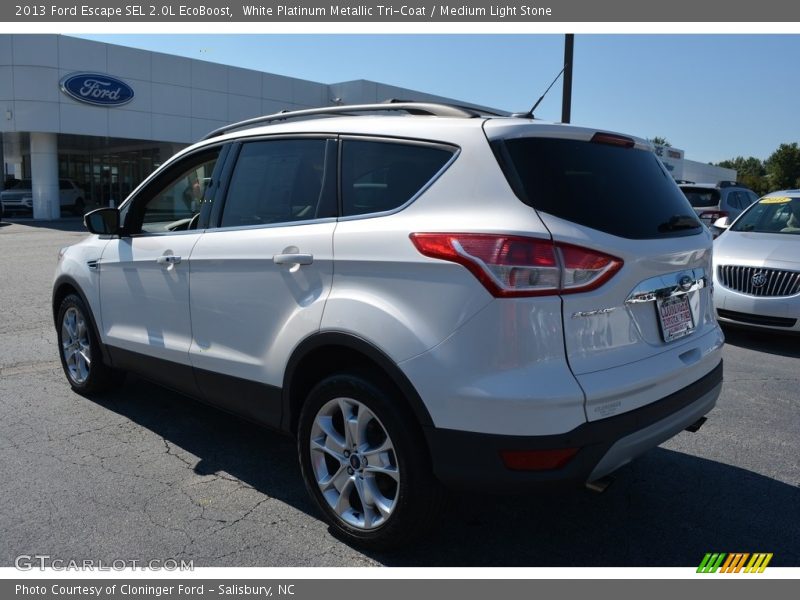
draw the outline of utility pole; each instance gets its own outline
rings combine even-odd
[[[565,70],[564,71],[562,101],[562,117],[561,121],[564,123],[570,123],[571,115],[572,82],[573,60],[574,34],[565,34],[564,57]]]

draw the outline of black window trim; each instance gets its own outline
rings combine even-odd
[[[166,184],[172,182],[176,171],[184,172],[179,165],[190,159],[209,153],[215,149],[220,151],[212,175],[212,185],[207,187],[204,192],[204,202],[209,199],[210,194],[214,194],[219,184],[218,179],[222,164],[225,162],[229,144],[222,142],[202,146],[189,152],[177,154],[169,159],[142,182],[123,202],[118,209],[124,216],[120,237],[136,238],[162,236],[183,235],[200,233],[205,230],[204,223],[200,222],[197,228],[189,230],[157,232],[142,232],[130,233],[129,228],[129,220],[133,211],[140,211],[140,203],[149,201],[154,196],[149,192],[154,186],[159,189]]]
[[[342,222],[389,216],[404,210],[433,185],[450,167],[461,153],[461,148],[455,144],[426,140],[388,136],[384,136],[349,134],[341,134],[339,138],[338,185],[338,221]],[[349,140],[360,141],[369,141],[435,148],[446,151],[451,152],[451,156],[439,170],[410,198],[404,203],[390,210],[366,213],[355,215],[343,216],[341,159],[343,143]]]

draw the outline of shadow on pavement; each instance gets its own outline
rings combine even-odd
[[[69,216],[58,220],[52,220],[48,221],[42,220],[35,220],[28,218],[15,218],[7,219],[6,217],[0,225],[11,225],[27,227],[39,229],[47,229],[57,231],[88,233],[83,223],[82,217],[73,217]]]
[[[390,566],[697,566],[706,552],[773,552],[772,566],[800,566],[800,488],[743,469],[659,447],[618,472],[615,483],[602,495],[582,490],[554,495],[528,493],[511,497],[471,493],[453,493],[439,529],[417,546],[390,553],[367,553],[371,558]],[[266,430],[131,376],[127,385],[96,403],[122,415],[200,458],[194,472],[202,475],[224,471],[265,494],[285,502],[315,518],[320,518],[306,493],[297,464],[294,442],[278,433]]]
[[[792,333],[776,331],[762,331],[730,326],[725,326],[724,331],[727,344],[743,348],[780,356],[800,358],[800,335]]]

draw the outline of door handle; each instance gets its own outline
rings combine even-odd
[[[273,260],[274,263],[280,265],[309,265],[313,263],[313,254],[289,253],[287,254],[278,254],[274,255]]]
[[[172,265],[179,264],[182,260],[180,256],[170,255],[164,255],[157,258],[156,262],[161,265],[166,265],[170,266]]]

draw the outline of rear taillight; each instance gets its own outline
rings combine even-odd
[[[699,214],[699,218],[706,226],[713,224],[717,219],[729,216],[729,214],[727,211],[715,210],[705,211]]]
[[[635,141],[631,138],[621,135],[601,132],[597,132],[592,137],[590,141],[594,143],[598,143],[620,147],[625,148],[633,148],[635,145]]]
[[[537,450],[504,450],[500,452],[501,457],[505,466],[509,469],[519,471],[535,471],[559,469],[566,465],[578,452],[578,448],[565,448],[563,449]]]
[[[490,234],[444,233],[414,233],[409,236],[419,252],[426,256],[458,263],[464,266],[496,297],[539,296],[583,292],[595,289],[610,279],[624,265],[622,260],[606,254],[574,245],[554,243],[550,240],[517,236]]]

